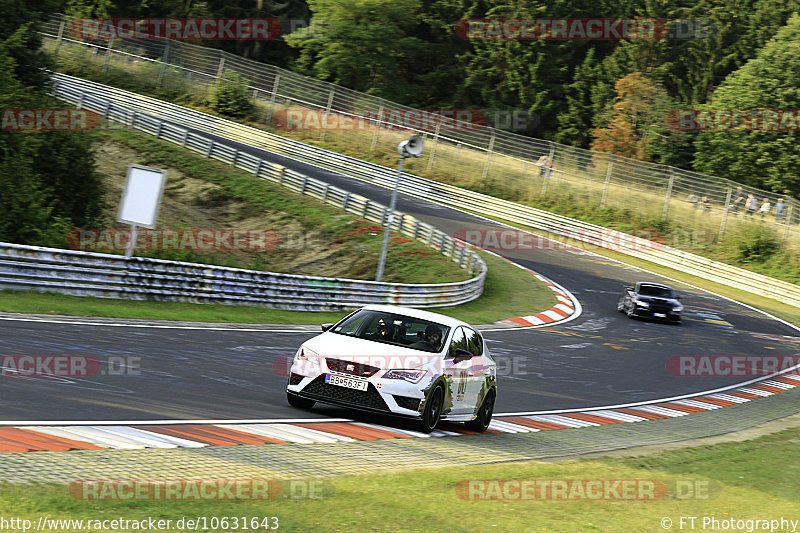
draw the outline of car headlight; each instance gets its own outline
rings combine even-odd
[[[396,369],[390,369],[381,377],[384,379],[397,379],[404,380],[411,383],[417,383],[425,376],[426,370],[397,369]]]
[[[640,300],[636,299],[638,300],[635,300],[636,305],[646,309],[650,307],[650,304],[647,302]]]
[[[682,312],[684,308],[683,307],[682,305],[675,305],[673,309],[673,311],[677,313],[678,312]]]
[[[291,371],[301,375],[317,375],[321,373],[320,363],[320,359],[318,355],[312,351],[301,346],[296,353],[292,365]]]

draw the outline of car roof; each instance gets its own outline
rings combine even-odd
[[[636,286],[637,289],[643,285],[653,286],[672,290],[673,289],[669,286],[661,283],[651,282],[638,282],[637,281]]]
[[[468,323],[462,321],[445,315],[428,311],[402,306],[371,304],[363,307],[363,309],[388,312],[405,315],[414,318],[435,322],[444,325],[452,327],[463,325],[471,327]]]

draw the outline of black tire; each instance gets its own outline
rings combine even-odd
[[[627,317],[631,319],[635,318],[634,307],[632,304],[626,311]]]
[[[424,410],[422,414],[422,418],[418,423],[418,429],[424,433],[431,433],[439,422],[444,401],[444,391],[441,385],[436,385],[431,391],[428,396]]]
[[[305,409],[309,409],[313,407],[316,402],[313,400],[303,398],[291,392],[287,391],[287,400],[290,406]]]
[[[464,423],[468,430],[480,433],[484,432],[487,430],[492,418],[496,396],[495,389],[491,388],[488,392],[478,411],[478,413],[475,419]]]

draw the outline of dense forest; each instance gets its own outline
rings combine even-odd
[[[410,106],[429,109],[464,108],[525,111],[535,126],[519,133],[584,148],[590,148],[717,175],[781,193],[800,195],[800,182],[795,163],[800,154],[797,126],[777,132],[697,132],[668,128],[669,111],[684,109],[800,109],[800,52],[797,48],[798,21],[791,18],[800,10],[798,0],[549,0],[545,1],[417,0],[198,0],[67,0],[64,11],[78,17],[150,17],[159,16],[276,17],[282,22],[284,37],[273,41],[208,42],[208,44]],[[470,39],[456,30],[465,19],[655,19],[674,29],[661,38],[601,40],[581,39]]]
[[[800,21],[798,0],[549,0],[544,2],[509,0],[211,0],[6,0],[7,11],[0,23],[0,96],[3,108],[44,106],[47,84],[39,68],[49,65],[32,28],[49,13],[60,12],[80,18],[226,17],[277,18],[284,28],[282,38],[271,40],[209,41],[205,44],[411,106],[430,109],[467,108],[521,110],[536,118],[535,127],[517,133],[708,173],[785,194],[800,196],[798,113],[778,131],[699,131],[668,126],[677,110],[800,110]],[[0,222],[1,240],[23,239],[27,219],[46,219],[58,224],[88,225],[101,208],[88,198],[97,196],[99,185],[90,161],[88,142],[79,135],[48,134],[35,136],[1,132],[0,213],[16,213]],[[657,19],[674,28],[705,28],[703,32],[672,33],[657,39],[470,39],[457,29],[468,19],[561,19]],[[25,235],[26,242],[44,242],[47,236]]]

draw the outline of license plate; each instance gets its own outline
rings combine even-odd
[[[666,314],[662,313],[654,313],[652,314],[656,317],[665,318],[666,316]]]
[[[364,380],[336,375],[326,374],[325,382],[329,384],[343,387],[362,391],[366,391],[368,388],[368,382]]]

